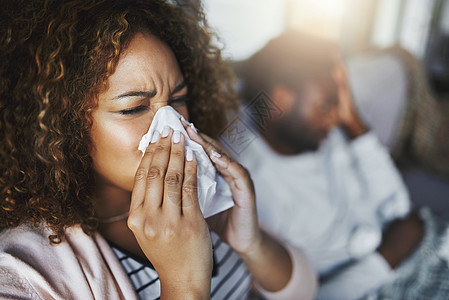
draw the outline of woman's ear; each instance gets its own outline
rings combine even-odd
[[[272,103],[275,106],[282,112],[281,115],[285,114],[287,112],[291,111],[295,101],[295,95],[294,91],[284,85],[280,84],[276,84],[271,91],[270,95]]]

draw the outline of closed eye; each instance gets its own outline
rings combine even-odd
[[[140,106],[134,107],[132,108],[119,111],[120,114],[125,115],[129,115],[138,114],[143,112],[147,110],[148,108],[147,106],[141,105]]]
[[[190,99],[186,96],[188,95],[184,95],[176,98],[173,98],[168,100],[168,105],[173,106],[173,105],[184,104],[184,103],[189,101]]]

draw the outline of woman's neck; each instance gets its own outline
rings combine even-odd
[[[134,235],[127,225],[127,218],[119,221],[105,224],[100,224],[99,231],[105,239],[106,239],[120,247],[142,258],[147,259],[145,255],[141,249]]]
[[[111,185],[104,186],[104,183],[101,188],[97,190],[95,197],[96,199],[96,210],[97,214],[100,219],[105,219],[120,215],[128,211],[130,206],[131,196],[131,192],[122,189]]]
[[[97,188],[95,196],[96,200],[96,208],[97,214],[100,220],[99,228],[99,232],[108,240],[128,251],[143,258],[146,258],[135,238],[134,235],[127,225],[127,218],[125,215],[124,217],[112,222],[102,222],[102,220],[111,220],[111,218],[122,215],[130,210],[131,192],[122,189],[114,185],[98,180]]]

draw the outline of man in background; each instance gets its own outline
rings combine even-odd
[[[384,297],[425,296],[430,283],[420,281],[429,272],[433,273],[444,265],[447,270],[447,261],[435,259],[437,252],[427,251],[429,247],[437,249],[442,242],[441,233],[434,232],[438,222],[428,210],[410,213],[410,200],[404,184],[389,154],[359,116],[352,100],[343,63],[339,57],[337,47],[329,42],[300,33],[291,31],[275,38],[243,64],[240,74],[244,87],[242,94],[247,103],[245,124],[251,123],[252,130],[259,134],[237,158],[250,172],[255,185],[259,217],[261,225],[284,241],[303,249],[322,278],[318,299],[357,299],[366,295]],[[442,278],[433,280],[432,289],[436,295],[447,295]],[[413,289],[404,288],[416,282]]]

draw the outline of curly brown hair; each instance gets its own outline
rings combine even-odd
[[[212,136],[216,136],[225,124],[225,113],[237,106],[237,98],[233,90],[233,75],[222,60],[219,49],[212,45],[210,32],[199,2],[194,1],[130,0],[76,0],[16,1],[10,0],[2,4],[0,15],[0,150],[0,227],[14,227],[24,222],[43,223],[48,225],[55,234],[52,239],[56,241],[63,237],[65,228],[79,223],[87,234],[97,229],[92,193],[94,180],[92,162],[90,155],[91,141],[89,134],[92,123],[91,112],[95,109],[98,95],[105,87],[106,78],[113,73],[120,54],[136,32],[149,32],[168,44],[175,54],[188,87],[188,97],[193,100],[188,103],[189,114],[200,129]]]

